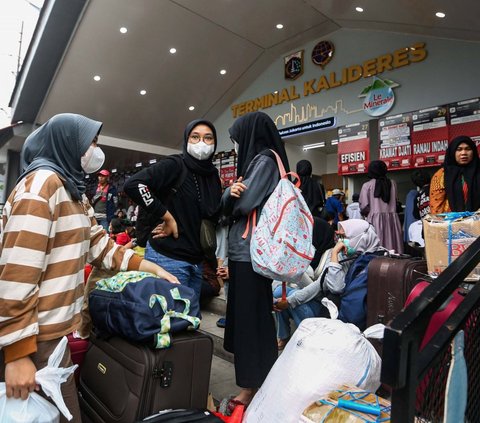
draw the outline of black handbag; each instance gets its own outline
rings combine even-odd
[[[212,258],[216,259],[216,250],[217,246],[216,237],[216,228],[214,223],[210,220],[206,219],[202,219],[201,223],[200,232],[200,241],[201,247],[207,259],[212,259]]]

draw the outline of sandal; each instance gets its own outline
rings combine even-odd
[[[248,405],[242,402],[243,401],[236,400],[232,397],[228,398],[223,398],[218,407],[218,412],[226,416],[231,416],[236,406],[241,405],[246,409]]]

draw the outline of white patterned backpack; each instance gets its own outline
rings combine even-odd
[[[303,274],[307,270],[316,250],[312,245],[313,223],[313,218],[299,188],[301,179],[293,172],[286,173],[284,166],[278,154],[272,150],[275,155],[280,174],[280,179],[276,187],[263,207],[258,223],[253,229],[250,247],[250,251],[253,269],[257,273],[268,278],[288,282],[298,282]],[[295,186],[288,178],[289,173],[297,179]],[[252,222],[255,222],[255,210]]]

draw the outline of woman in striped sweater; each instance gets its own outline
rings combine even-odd
[[[27,166],[5,204],[2,221],[0,269],[0,346],[3,357],[0,366],[0,378],[5,378],[7,396],[26,399],[29,393],[38,388],[35,382],[35,372],[46,365],[49,356],[63,336],[78,328],[83,297],[83,270],[87,261],[95,266],[119,271],[140,270],[154,273],[172,282],[178,283],[177,279],[158,266],[135,255],[133,251],[115,244],[95,220],[85,192],[84,174],[95,172],[103,165],[104,155],[96,141],[103,123],[76,114],[61,114],[55,116],[30,135],[22,154]],[[62,387],[62,393],[75,422],[81,421],[73,376]],[[60,365],[67,366],[71,363],[69,350]]]

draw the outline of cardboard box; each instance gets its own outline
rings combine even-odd
[[[458,213],[446,213],[443,215],[428,215],[423,221],[425,245],[425,249],[428,271],[432,277],[438,276],[444,269],[467,249],[476,239],[480,234],[480,213],[478,212],[468,217],[459,217],[449,220],[453,217],[458,216]],[[475,281],[480,280],[480,263],[469,276],[466,280]]]
[[[315,402],[305,409],[300,419],[300,422],[309,423],[317,423],[321,422],[330,423],[364,423],[367,421],[375,421],[379,420],[386,423],[390,423],[390,414],[391,406],[390,402],[372,393],[360,389],[356,387],[343,385],[339,390],[330,392],[326,397]],[[351,411],[338,407],[338,400],[341,399],[357,403],[379,407],[381,414],[378,416],[357,411]]]

